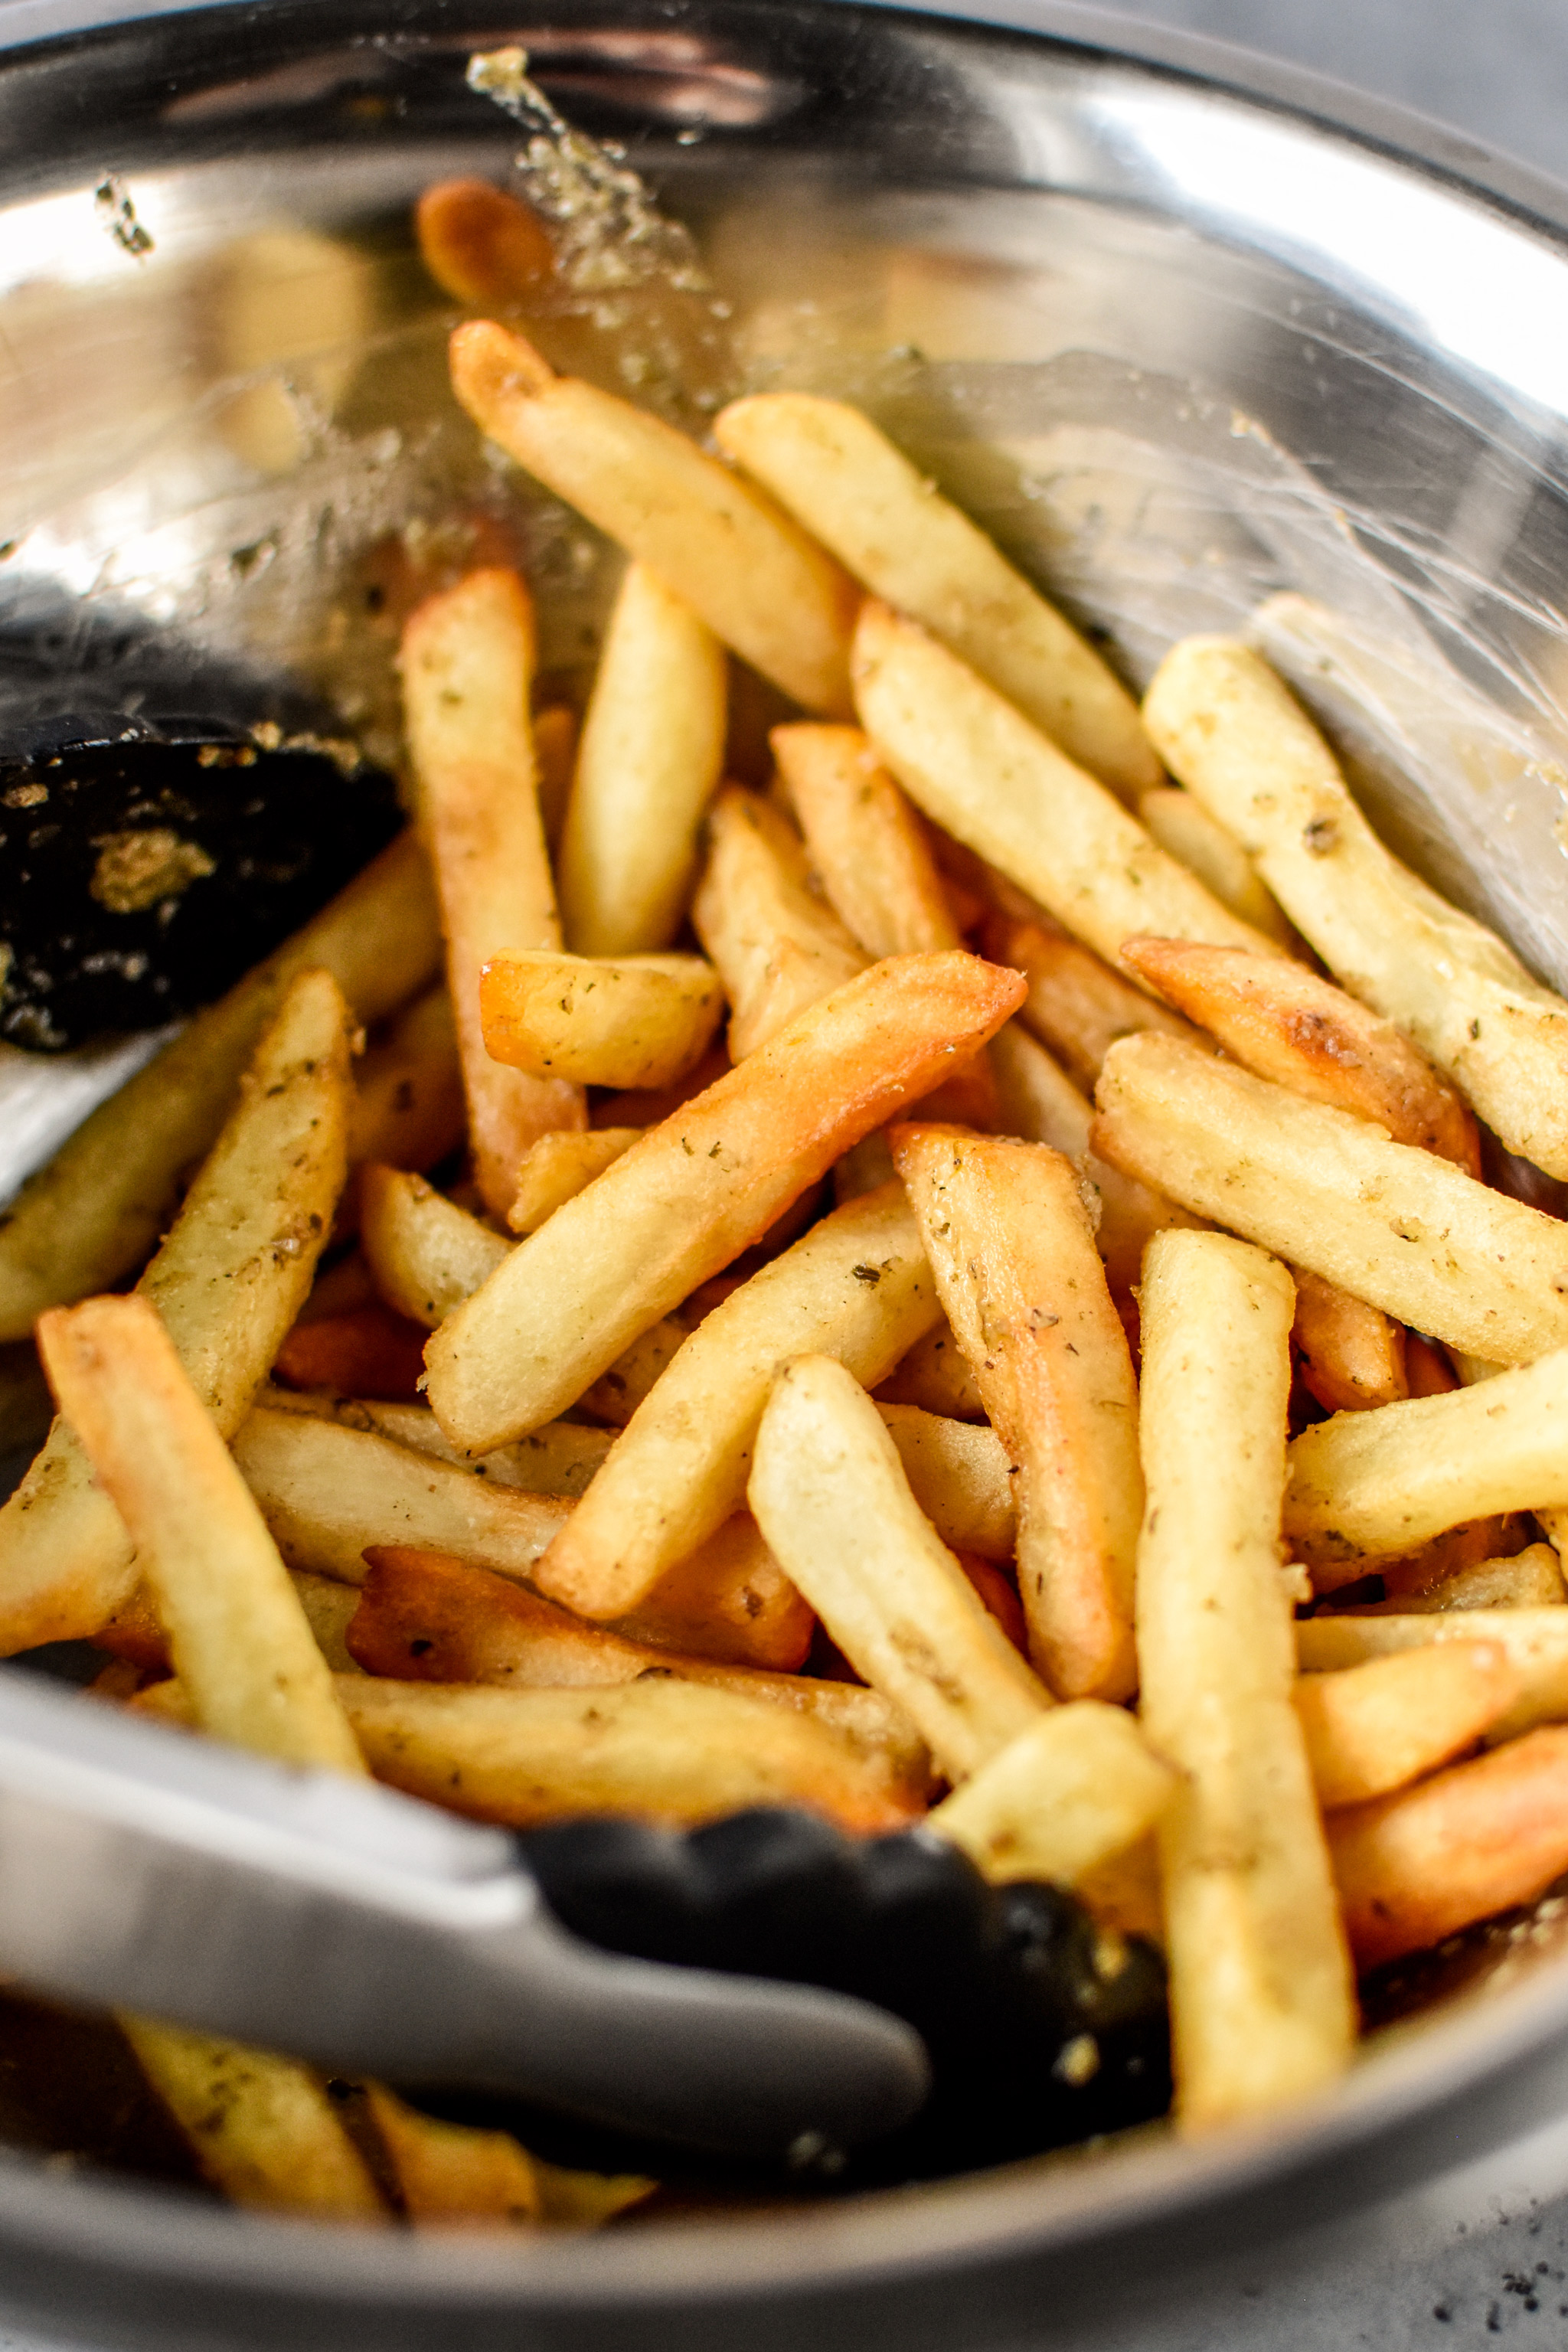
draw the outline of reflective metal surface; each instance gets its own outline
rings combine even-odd
[[[1388,835],[1429,877],[1499,922],[1543,976],[1568,983],[1568,645],[1562,591],[1568,547],[1568,195],[1439,139],[1390,113],[1296,77],[1165,40],[1153,65],[1104,48],[1089,11],[1032,10],[1043,35],[847,5],[320,0],[173,16],[0,60],[0,634],[157,623],[205,649],[254,654],[359,698],[355,723],[384,725],[384,666],[342,590],[359,551],[394,521],[514,503],[441,390],[445,311],[408,253],[408,201],[437,173],[507,168],[508,127],[463,88],[471,47],[521,37],[558,101],[633,154],[703,242],[747,380],[832,385],[861,397],[1082,616],[1110,630],[1135,676],[1178,631],[1252,625],[1341,735]],[[1568,1966],[1552,1962],[1374,2049],[1333,2100],[1192,2148],[1149,2139],[852,2205],[620,2231],[591,2243],[412,2242],[267,2225],[15,2164],[0,2168],[0,2287],[16,2308],[130,2340],[351,2346],[1017,2346],[1047,2339],[1055,2320],[1157,2299],[1180,2264],[1387,2193],[1563,2106],[1568,2085]],[[542,500],[526,522],[551,666],[580,662],[607,579],[593,540]]]

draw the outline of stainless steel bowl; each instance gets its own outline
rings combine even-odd
[[[855,388],[1141,672],[1179,631],[1240,625],[1269,598],[1263,636],[1340,734],[1389,835],[1434,879],[1500,924],[1543,976],[1568,983],[1568,643],[1560,603],[1568,547],[1568,194],[1406,116],[1213,46],[1138,33],[1136,52],[1094,11],[977,5],[970,19],[791,0],[266,0],[117,26],[0,56],[0,645],[49,615],[142,625],[311,672],[342,619],[342,566],[387,523],[499,492],[438,387],[442,310],[408,251],[409,199],[438,173],[504,168],[515,140],[462,80],[470,48],[521,38],[558,98],[589,127],[617,136],[704,241],[753,369]],[[1561,2109],[1568,2094],[1568,1965],[1526,1943],[1498,1981],[1375,2044],[1335,2096],[1191,2147],[1157,2134],[950,2184],[755,2217],[662,2222],[584,2242],[437,2241],[260,2222],[177,2197],[0,2158],[0,2294],[16,2317],[109,2340],[181,2346],[613,2347],[1021,2346],[1163,2299],[1182,2266],[1389,2194]],[[594,546],[541,502],[531,512],[552,662],[580,658],[602,569]],[[32,1153],[12,1118],[11,1173]]]

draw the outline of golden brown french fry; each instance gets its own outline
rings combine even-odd
[[[777,1367],[795,1354],[831,1353],[868,1387],[884,1378],[941,1313],[921,1234],[900,1184],[892,1182],[833,1212],[703,1318],[633,1416],[589,1490],[534,1572],[539,1588],[584,1617],[615,1619],[638,1605],[666,1570],[696,1548],[743,1504],[755,1433]]]
[[[1045,1147],[913,1123],[893,1128],[892,1152],[922,1233],[939,1293],[992,1422],[1017,1470],[1017,1568],[1033,1660],[1058,1696],[1123,1698],[1136,1686],[1132,1631],[1133,1571],[1142,1497],[1137,1440],[1137,1395],[1126,1336],[1109,1291],[1076,1172],[1064,1156]]]
[[[550,704],[535,712],[531,721],[540,814],[547,845],[555,859],[563,832],[578,745],[578,723],[574,710],[566,704]]]
[[[1439,1942],[1476,1921],[1536,1898],[1568,1867],[1568,1728],[1542,1728],[1394,1795],[1338,1813],[1330,1825],[1331,1853],[1347,1932],[1359,1966],[1367,1969]]]
[[[959,1845],[993,1883],[1036,1879],[1071,1887],[1147,1834],[1173,1798],[1176,1775],[1152,1752],[1129,1713],[1097,1701],[1081,1699],[1053,1709],[994,1756],[928,1816],[924,1827]]]
[[[513,1244],[416,1176],[371,1164],[361,1172],[361,1246],[380,1296],[396,1312],[432,1329],[477,1289],[509,1257]]]
[[[863,970],[868,961],[831,908],[813,892],[805,849],[785,819],[760,797],[731,785],[719,794],[709,821],[709,855],[692,907],[693,926],[721,975],[732,1009],[728,1035],[731,1057],[737,1064],[800,1013]]]
[[[1159,1826],[1169,1947],[1178,2120],[1188,2129],[1209,2126],[1310,2091],[1343,2069],[1355,2034],[1352,1983],[1300,1726],[1293,1708],[1290,1611],[1278,1565],[1293,1297],[1286,1269],[1254,1248],[1219,1234],[1165,1233],[1151,1242],[1142,1286],[1142,1452],[1148,1502],[1138,1555],[1137,1618],[1143,1726],[1155,1749],[1186,1777]]]
[[[1050,1695],[1021,1657],[913,1500],[895,1447],[868,1397],[845,1369],[827,1357],[800,1357],[779,1371],[756,1438],[749,1496],[764,1537],[845,1654],[871,1685],[909,1712],[944,1773],[959,1781],[1004,1748],[1051,1705]]]
[[[911,1405],[879,1401],[878,1409],[897,1449],[915,1502],[950,1549],[993,1561],[1011,1560],[1016,1534],[1016,1478],[1001,1439],[993,1429],[939,1415]]]
[[[297,1324],[286,1337],[272,1365],[273,1381],[287,1390],[413,1402],[423,1372],[424,1331],[419,1325],[395,1315],[376,1300],[366,1305],[335,1316],[313,1317]]]
[[[700,1061],[722,1016],[724,998],[718,973],[702,958],[688,955],[634,956],[612,961],[553,954],[498,955],[484,969],[479,987],[484,1043],[492,1058],[533,1076],[621,1088],[662,1087],[678,1083]]]
[[[1006,560],[968,517],[948,501],[862,412],[845,404],[801,393],[757,394],[730,404],[714,422],[719,446],[771,492],[875,594],[921,621],[1077,761],[1129,796],[1161,782],[1159,763],[1142,731],[1134,702],[1100,656]]]
[[[1304,1268],[1295,1267],[1296,1311],[1293,1337],[1303,1356],[1302,1376],[1312,1396],[1331,1412],[1373,1408],[1402,1400],[1409,1394],[1405,1370],[1404,1328],[1382,1312]]]
[[[666,949],[679,931],[697,866],[699,826],[722,772],[727,712],[727,667],[721,644],[689,604],[640,562],[626,569],[608,625],[584,728],[562,840],[559,877],[563,920],[568,942],[577,954],[610,957]]]
[[[1150,1029],[1202,1044],[1191,1024],[1121,977],[1094,953],[1058,930],[1000,914],[989,919],[983,932],[984,950],[990,960],[1025,972],[1030,992],[1018,1017],[1050,1050],[1078,1086],[1091,1092],[1110,1045],[1119,1038]]]
[[[1493,1191],[1428,1152],[1393,1142],[1366,1121],[1312,1102],[1172,1039],[1144,1034],[1112,1047],[1097,1089],[1094,1150],[1121,1170],[1422,1331],[1498,1361],[1527,1361],[1568,1342],[1568,1226]]]
[[[1405,1786],[1464,1752],[1503,1716],[1520,1696],[1522,1677],[1500,1645],[1484,1642],[1426,1645],[1335,1672],[1299,1677],[1294,1699],[1320,1802],[1326,1809],[1360,1804]]]
[[[327,972],[316,971],[294,980],[245,1077],[238,1103],[186,1197],[167,1239],[138,1286],[161,1318],[199,1395],[225,1436],[238,1425],[306,1297],[344,1178],[350,1096],[348,1017],[342,992]],[[0,1650],[7,1654],[49,1640],[89,1636],[129,1591],[135,1574],[130,1538],[67,1423],[57,1420],[45,1446],[0,1514]]]
[[[1396,1028],[1300,962],[1194,942],[1141,937],[1124,943],[1121,961],[1217,1040],[1241,1066],[1311,1100],[1331,1104],[1384,1126],[1394,1141],[1432,1150],[1478,1177],[1481,1171],[1476,1124],[1462,1100]]]
[[[1192,793],[1164,785],[1141,796],[1136,804],[1140,821],[1163,849],[1194,873],[1209,890],[1239,919],[1273,940],[1289,953],[1298,945],[1291,926],[1238,842]]]
[[[143,1580],[98,1632],[94,1644],[140,1669],[168,1668],[171,1659],[169,1640],[150,1586]],[[289,1579],[323,1657],[333,1673],[354,1671],[355,1664],[345,1647],[344,1636],[357,1603],[357,1590],[312,1572],[289,1571]]]
[[[356,1068],[348,1149],[351,1174],[336,1223],[339,1235],[353,1231],[358,1216],[358,1170],[367,1161],[422,1171],[458,1149],[465,1133],[465,1106],[450,997],[443,984],[425,992],[388,1024],[385,1034],[372,1045]]]
[[[0,1340],[24,1339],[44,1309],[113,1286],[144,1259],[169,1226],[182,1180],[210,1150],[231,1111],[241,1076],[295,979],[317,968],[333,974],[360,1021],[370,1024],[394,1010],[434,977],[440,957],[437,916],[425,858],[412,836],[405,835],[292,939],[206,1011],[86,1121],[0,1217]]]
[[[606,1128],[589,1131],[568,1130],[542,1137],[525,1155],[517,1172],[515,1195],[507,1221],[511,1233],[523,1236],[536,1230],[567,1200],[574,1197],[637,1140],[644,1130],[639,1128]]]
[[[502,1066],[487,1051],[481,1023],[480,974],[490,959],[505,953],[561,948],[551,870],[539,813],[528,704],[534,654],[532,609],[517,573],[493,567],[479,571],[420,604],[404,629],[400,656],[405,732],[416,784],[418,821],[436,872],[476,1174],[487,1206],[499,1217],[510,1206],[512,1179],[523,1152],[542,1132],[587,1124],[583,1097],[569,1085]]]
[[[1386,850],[1358,809],[1327,746],[1290,693],[1259,656],[1233,640],[1198,636],[1174,647],[1153,679],[1145,704],[1146,722],[1173,770],[1239,840],[1292,921],[1345,987],[1406,1033],[1509,1147],[1557,1177],[1568,1178],[1568,1003],[1535,981],[1495,933],[1443,901]]]
[[[475,321],[455,331],[449,352],[456,396],[484,434],[685,598],[717,636],[807,709],[837,716],[848,710],[848,637],[857,591],[839,567],[773,502],[659,419],[583,381],[555,375],[531,345],[491,321]]]
[[[1303,1432],[1291,1446],[1284,1528],[1322,1589],[1355,1580],[1376,1559],[1401,1557],[1446,1529],[1494,1512],[1568,1504],[1568,1349],[1561,1349],[1531,1364],[1517,1367],[1476,1388],[1392,1404],[1375,1414],[1342,1414]]]
[[[395,2175],[403,2214],[415,2227],[427,2229],[528,2227],[543,2219],[542,2193],[531,2158],[511,2135],[448,2123],[417,2113],[381,2084],[368,2084],[363,2094],[379,2138]]]
[[[878,1391],[878,1404],[909,1407],[962,1423],[976,1424],[985,1423],[985,1409],[968,1362],[945,1314],[927,1336],[914,1346]]]
[[[928,1088],[952,1059],[981,1046],[1016,1007],[1023,982],[976,960],[957,953],[885,960],[807,1010],[734,1069],[656,1129],[526,1241],[435,1334],[427,1350],[429,1400],[450,1440],[477,1454],[522,1435],[572,1403],[637,1335],[731,1262],[826,1171],[839,1153]]]
[[[921,823],[863,732],[849,727],[801,723],[773,728],[769,739],[787,797],[803,832],[812,866],[832,907],[868,958],[958,948],[963,942]]]
[[[1113,964],[1123,939],[1152,930],[1275,952],[1272,943],[1231,914],[1188,870],[1165,855],[1113,794],[1058,750],[992,687],[914,622],[868,601],[856,627],[853,676],[859,720],[890,770],[924,813],[1030,894],[1075,936]]]
[[[421,258],[442,289],[467,306],[508,305],[533,293],[552,274],[554,259],[551,239],[539,215],[516,197],[477,177],[464,176],[435,183],[422,193],[416,208],[416,228]]]
[[[1500,1648],[1521,1679],[1518,1696],[1487,1735],[1490,1743],[1503,1742],[1542,1723],[1568,1720],[1568,1612],[1560,1604],[1539,1606],[1493,1606],[1442,1612],[1325,1614],[1296,1622],[1297,1660],[1303,1674],[1326,1674],[1433,1645],[1481,1641]]]

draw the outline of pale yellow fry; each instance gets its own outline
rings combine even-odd
[[[395,2171],[404,2212],[416,2228],[436,2229],[517,2227],[535,2224],[543,2218],[542,2189],[531,2156],[511,2135],[452,2124],[416,2113],[381,2084],[366,2084],[365,2098],[378,2135]]]
[[[390,1168],[369,1166],[362,1177],[361,1247],[380,1296],[395,1312],[434,1329],[509,1257],[514,1245],[417,1176]]]
[[[1462,1753],[1502,1717],[1521,1695],[1522,1675],[1496,1643],[1476,1642],[1420,1647],[1331,1673],[1300,1676],[1296,1685],[1295,1702],[1320,1801],[1325,1809],[1364,1802],[1409,1783]]]
[[[586,1124],[582,1094],[568,1085],[501,1066],[487,1052],[480,1018],[480,972],[493,956],[561,947],[552,881],[539,810],[528,705],[534,656],[532,611],[517,574],[492,568],[478,572],[419,605],[404,630],[400,657],[405,730],[416,788],[418,820],[436,873],[475,1165],[481,1192],[492,1214],[505,1215],[517,1164],[531,1143],[547,1130]]]
[[[360,1772],[359,1752],[333,1696],[330,1674],[279,1556],[215,1423],[199,1398],[154,1310],[143,1297],[98,1298],[48,1312],[37,1327],[40,1350],[60,1405],[134,1545],[199,1725],[216,1737],[283,1761]]]
[[[427,1406],[371,1401],[354,1401],[328,1410],[327,1415],[374,1432],[400,1444],[459,1467],[472,1467],[475,1474],[493,1483],[539,1496],[580,1498],[614,1443],[612,1431],[565,1421],[549,1423],[511,1445],[496,1450],[473,1465],[449,1444]],[[263,1402],[283,1402],[281,1391],[268,1391]]]
[[[949,502],[860,410],[818,396],[788,392],[757,395],[732,404],[717,417],[714,432],[721,448],[778,498],[872,593],[924,623],[1077,761],[1129,796],[1160,782],[1160,764],[1143,733],[1134,701],[1099,655],[957,507]]]
[[[527,1152],[517,1172],[515,1195],[507,1220],[510,1230],[520,1236],[532,1233],[569,1199],[574,1198],[637,1141],[644,1130],[637,1128],[605,1128],[589,1131],[563,1131],[542,1137]]]
[[[1302,1674],[1330,1673],[1432,1644],[1482,1642],[1498,1646],[1521,1677],[1519,1695],[1486,1735],[1489,1745],[1501,1744],[1542,1723],[1568,1720],[1568,1610],[1560,1605],[1493,1607],[1442,1612],[1399,1614],[1332,1614],[1300,1621],[1295,1627],[1298,1660]]]
[[[700,1061],[722,1015],[724,998],[718,973],[701,957],[670,955],[593,959],[558,954],[508,954],[496,957],[486,968],[479,990],[484,1037],[490,1056],[538,1077],[563,1077],[582,1084],[624,1088],[672,1087]]]
[[[889,1379],[879,1384],[879,1402],[921,1410],[931,1415],[967,1424],[984,1424],[987,1415],[971,1369],[945,1314],[929,1333],[910,1349]]]
[[[1240,844],[1194,794],[1183,789],[1164,786],[1142,795],[1136,803],[1141,823],[1163,849],[1197,876],[1208,890],[1237,918],[1271,939],[1289,953],[1296,947],[1291,926]]]
[[[993,1883],[1036,1880],[1071,1887],[1149,1832],[1172,1800],[1177,1778],[1152,1751],[1130,1714],[1095,1700],[1079,1700],[1053,1709],[992,1758],[927,1817],[925,1827],[961,1847]]]
[[[1489,1189],[1426,1150],[1391,1142],[1382,1129],[1346,1113],[1317,1104],[1172,1039],[1144,1034],[1113,1045],[1099,1083],[1093,1140],[1100,1156],[1204,1215],[1292,1260],[1418,1331],[1499,1361],[1526,1362],[1568,1342],[1568,1225]]]
[[[532,346],[491,321],[473,321],[455,331],[449,350],[456,396],[483,433],[685,599],[718,637],[809,710],[841,716],[848,707],[847,652],[857,591],[832,559],[769,499],[654,415],[577,379],[555,376]]]
[[[346,1631],[359,1602],[356,1589],[311,1571],[291,1570],[289,1576],[320,1652],[333,1675],[361,1671],[346,1647]]]
[[[784,790],[804,834],[812,866],[832,907],[868,957],[958,948],[961,937],[921,821],[862,730],[854,728],[803,723],[773,728],[769,738]]]
[[[1291,1615],[1278,1566],[1293,1294],[1285,1268],[1252,1247],[1218,1234],[1163,1234],[1151,1242],[1142,1292],[1142,1451],[1148,1501],[1138,1556],[1138,1644],[1143,1726],[1154,1748],[1186,1777],[1160,1829],[1168,1937],[1178,2121],[1191,2130],[1253,2112],[1321,2086],[1347,2064],[1355,2032],[1352,1977],[1300,1723],[1292,1708]]]
[[[1050,1695],[1012,1644],[913,1500],[895,1447],[872,1402],[848,1371],[827,1357],[800,1357],[778,1374],[757,1435],[748,1493],[754,1516],[775,1555],[862,1677],[911,1716],[941,1769],[956,1782],[994,1756],[1051,1705]]]
[[[239,1424],[307,1296],[344,1180],[350,1099],[348,1017],[342,993],[326,971],[297,976],[260,1044],[228,1121],[197,1176],[161,1250],[142,1276],[138,1290],[155,1307],[205,1406],[225,1436]],[[132,1543],[67,1423],[57,1421],[44,1447],[0,1515],[0,1651],[9,1654],[50,1640],[89,1637],[131,1591],[135,1579]]]
[[[804,1010],[863,970],[868,961],[833,909],[813,892],[805,851],[785,819],[758,796],[731,785],[720,794],[710,817],[708,857],[692,907],[693,928],[720,973],[732,1009],[728,1035],[731,1060],[739,1063]]]
[[[1188,870],[1165,854],[1110,792],[1073,761],[980,677],[915,623],[868,602],[856,628],[854,678],[859,721],[899,781],[924,813],[1030,894],[1072,932],[1114,965],[1121,940],[1142,931],[1279,952],[1274,943],[1230,913]]]
[[[559,881],[563,923],[569,946],[578,954],[607,957],[666,949],[678,933],[695,873],[700,817],[721,778],[728,709],[726,665],[721,645],[688,603],[645,566],[635,562],[626,570],[606,630],[584,727],[561,845]]]
[[[712,1310],[688,1339],[630,1421],[587,1493],[534,1574],[541,1590],[583,1616],[618,1617],[639,1603],[660,1577],[743,1505],[755,1434],[776,1370],[793,1355],[831,1353],[868,1387],[878,1384],[941,1312],[918,1227],[900,1184],[893,1182],[832,1213]]]
[[[1405,1030],[1510,1148],[1559,1178],[1568,1178],[1568,1003],[1534,980],[1495,932],[1448,905],[1391,855],[1377,838],[1349,793],[1331,752],[1288,689],[1258,655],[1235,640],[1198,636],[1172,649],[1150,688],[1144,712],[1152,735],[1174,772],[1240,842],[1292,921],[1346,989]]]
[[[465,1123],[464,1099],[451,1002],[445,985],[437,985],[417,997],[389,1026],[386,1034],[371,1046],[356,1067],[348,1149],[351,1167],[371,1161],[420,1171],[448,1156],[463,1140]]]
[[[113,1286],[144,1259],[169,1226],[182,1179],[208,1154],[232,1108],[240,1077],[294,979],[318,967],[333,974],[361,1023],[373,1023],[394,1010],[433,977],[440,961],[438,919],[426,861],[412,835],[405,835],[285,945],[237,983],[91,1116],[0,1217],[0,1340],[24,1339],[44,1309]]]
[[[999,1562],[1012,1559],[1016,1538],[1016,1477],[1000,1438],[992,1428],[939,1415],[910,1404],[879,1402],[878,1409],[896,1447],[914,1500],[949,1548]]]

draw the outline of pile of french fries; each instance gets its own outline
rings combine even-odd
[[[89,1119],[0,1225],[0,1340],[36,1336],[60,1417],[0,1522],[0,1644],[87,1639],[107,1653],[100,1696],[280,1759],[376,1777],[473,1816],[521,1826],[609,1811],[682,1827],[753,1804],[805,1805],[859,1834],[924,1822],[995,1879],[1048,1878],[1168,1951],[1179,2125],[1204,2129],[1331,2084],[1357,2042],[1356,1975],[1539,1896],[1568,1864],[1568,1225],[1485,1181],[1479,1132],[1568,1181],[1568,1007],[1381,845],[1308,716],[1245,643],[1200,637],[1170,651],[1140,709],[1100,656],[858,409],[787,391],[743,398],[717,416],[711,448],[548,362],[508,326],[472,318],[451,339],[452,387],[482,435],[626,553],[587,709],[535,719],[533,610],[515,571],[483,565],[420,601],[401,639],[412,827],[344,895]],[[649,2187],[554,2173],[505,2137],[430,2124],[372,2084],[333,2099],[304,2067],[129,2019],[131,2042],[212,2179],[243,2203],[429,2222],[603,2220]],[[453,195],[421,209],[471,302],[535,247]],[[766,776],[727,779],[727,698],[738,662],[792,700]],[[543,737],[553,772],[574,740],[563,815],[541,788]]]

